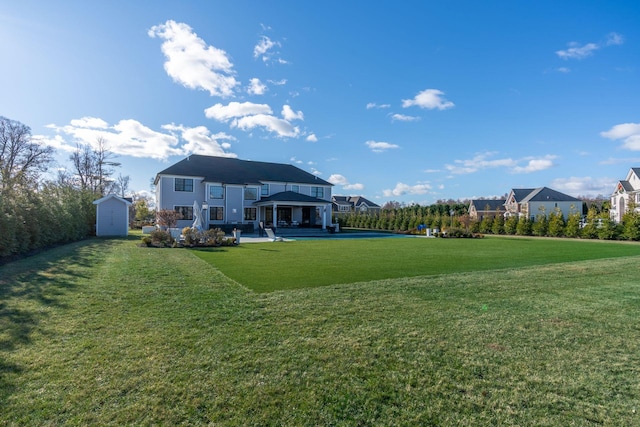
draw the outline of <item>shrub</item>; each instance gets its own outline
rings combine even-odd
[[[153,246],[160,247],[167,247],[171,245],[173,239],[168,231],[160,230],[155,230],[150,233],[151,242]]]

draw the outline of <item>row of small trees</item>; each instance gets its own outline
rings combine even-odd
[[[505,219],[503,215],[489,216],[479,221],[471,219],[464,204],[448,205],[437,207],[425,207],[413,206],[404,208],[386,209],[373,213],[353,213],[336,218],[343,227],[417,233],[420,225],[427,228],[443,230],[462,229],[468,232],[487,234],[584,238],[614,240],[640,240],[640,214],[635,210],[636,206],[630,203],[621,223],[617,224],[610,219],[608,210],[591,206],[584,218],[581,212],[572,212],[565,221],[561,212],[557,210],[548,214],[541,212],[533,220],[524,217],[512,216]]]

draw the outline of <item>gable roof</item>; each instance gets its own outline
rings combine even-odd
[[[132,204],[132,202],[126,199],[129,199],[127,198],[122,198],[114,194],[109,194],[92,202],[97,205],[102,203],[110,199],[114,199],[119,201],[125,203],[127,206]]]
[[[519,203],[520,202],[527,197],[530,193],[534,191],[536,189],[529,188],[531,189],[513,189],[511,190],[513,194],[515,201]]]
[[[364,205],[365,205],[372,208],[379,208],[380,206],[376,204],[361,196],[353,196],[348,198],[349,202],[353,203],[354,206],[357,207]]]
[[[489,210],[493,211],[502,210],[504,209],[504,205],[506,201],[505,199],[475,199],[471,201],[470,205],[473,205],[477,211]]]
[[[157,184],[160,175],[203,177],[205,182],[220,182],[224,184],[260,184],[267,181],[294,183],[313,185],[332,186],[329,182],[323,180],[314,175],[292,165],[276,163],[242,160],[233,158],[197,155],[191,155],[158,173],[155,180]]]
[[[579,202],[580,200],[576,198],[546,187],[540,187],[530,192],[520,203],[553,201],[554,202],[565,202],[570,201],[575,202]]]

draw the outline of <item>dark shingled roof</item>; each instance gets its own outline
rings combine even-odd
[[[488,210],[494,211],[499,210],[504,210],[504,205],[506,201],[505,199],[475,199],[470,202],[475,207],[477,211]]]
[[[272,202],[298,202],[296,203],[304,202],[318,204],[328,204],[329,201],[320,199],[310,196],[290,191],[285,191],[266,197],[261,198],[259,201],[254,202],[254,205],[262,204]]]
[[[576,198],[546,187],[541,187],[531,192],[522,202],[541,201],[562,201],[560,202],[572,201],[579,202],[580,200]]]
[[[191,155],[157,174],[156,183],[160,175],[188,176],[203,177],[206,182],[219,182],[225,184],[258,184],[269,181],[301,184],[331,186],[331,184],[310,173],[289,164],[272,163],[264,162],[243,160],[232,158],[197,155]]]

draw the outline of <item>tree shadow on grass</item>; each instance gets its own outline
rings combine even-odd
[[[64,309],[66,307],[63,296],[77,288],[77,281],[88,277],[86,270],[102,262],[100,253],[117,242],[117,240],[91,239],[56,247],[5,265],[0,267],[0,407],[14,389],[13,378],[23,372],[24,368],[10,361],[10,353],[21,346],[30,344],[32,334],[48,316],[48,308]]]

